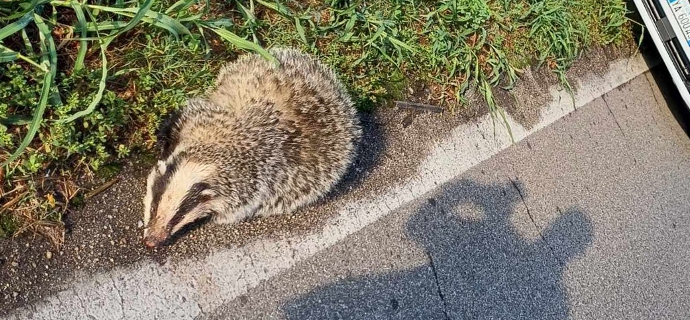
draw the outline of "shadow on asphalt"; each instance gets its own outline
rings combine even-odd
[[[566,319],[568,312],[567,296],[560,280],[567,262],[582,254],[592,241],[593,235],[592,223],[585,213],[573,209],[564,212],[542,232],[543,239],[533,240],[527,239],[518,234],[510,219],[516,209],[524,206],[521,195],[527,197],[526,192],[519,182],[514,184],[509,181],[502,185],[486,185],[467,180],[461,180],[442,186],[443,192],[436,194],[417,209],[406,225],[407,236],[425,249],[429,257],[428,264],[413,269],[346,279],[318,288],[285,304],[283,310],[289,319],[389,319],[393,318],[418,319],[501,318]],[[463,218],[458,215],[458,206],[475,205],[482,214],[475,219]]]
[[[376,165],[378,164],[387,144],[386,138],[381,125],[377,123],[374,114],[367,112],[361,110],[358,114],[362,131],[362,143],[359,143],[356,156],[352,164],[348,169],[343,178],[334,188],[334,190],[328,195],[331,197],[336,197],[345,193],[351,188],[361,183],[367,172],[371,172]]]

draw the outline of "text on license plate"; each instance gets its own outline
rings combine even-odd
[[[675,17],[678,24],[682,30],[684,34],[685,41],[690,45],[690,14],[688,11],[686,0],[667,0]]]

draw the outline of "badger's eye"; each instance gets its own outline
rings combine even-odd
[[[215,195],[215,191],[214,191],[211,189],[207,189],[205,190],[200,192],[199,194],[199,198],[201,202],[205,202],[209,201],[213,199]]]
[[[195,183],[187,192],[180,204],[177,215],[185,215],[191,211],[199,205],[212,199],[212,196],[214,193],[212,189],[210,189],[210,184],[201,182],[203,183]]]

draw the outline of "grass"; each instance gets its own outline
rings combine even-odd
[[[265,49],[272,46],[293,46],[316,55],[338,72],[361,109],[371,109],[400,96],[406,87],[421,82],[431,88],[433,102],[454,110],[464,107],[466,90],[478,89],[496,118],[505,116],[494,100],[493,88],[513,86],[522,68],[537,64],[554,70],[568,89],[565,72],[587,47],[621,43],[632,37],[624,0],[383,0],[373,1],[351,0],[224,0],[136,1],[112,0],[35,0],[31,2],[10,0],[0,4],[0,61],[0,226],[0,237],[30,232],[45,234],[58,245],[62,240],[62,216],[87,190],[81,190],[84,181],[100,181],[116,172],[117,160],[150,151],[155,141],[154,133],[162,115],[183,105],[186,97],[201,94],[210,86],[220,65],[246,52],[256,52],[275,62]]]

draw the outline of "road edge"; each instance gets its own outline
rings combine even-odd
[[[487,114],[477,121],[456,127],[447,138],[436,144],[419,167],[417,173],[402,184],[383,193],[347,204],[318,232],[281,239],[257,239],[244,246],[216,251],[202,259],[162,265],[147,261],[87,278],[52,296],[13,311],[6,319],[133,319],[190,319],[213,310],[219,306],[244,294],[259,284],[305,260],[410,202],[486,160],[512,145],[508,131],[504,126],[494,127],[492,118]],[[609,64],[609,71],[602,75],[587,75],[571,81],[578,89],[573,100],[569,94],[557,86],[548,88],[553,100],[542,112],[542,120],[530,129],[526,129],[508,115],[508,122],[516,143],[616,88],[643,74],[659,63],[645,61],[644,57],[639,55],[614,61]]]

